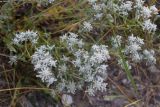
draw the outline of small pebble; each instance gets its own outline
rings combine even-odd
[[[62,104],[65,106],[70,106],[73,102],[72,96],[67,94],[63,94],[62,97],[61,102],[62,100]]]

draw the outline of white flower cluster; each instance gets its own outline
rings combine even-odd
[[[91,95],[94,95],[96,91],[105,91],[106,89],[106,85],[108,84],[104,83],[105,78],[106,80],[107,74],[107,66],[109,66],[104,63],[106,63],[108,59],[110,59],[109,53],[107,49],[107,46],[103,45],[94,45],[92,46],[90,51],[85,51],[85,49],[84,48],[80,48],[74,49],[74,51],[71,50],[73,50],[73,47],[75,44],[75,42],[67,42],[73,40],[74,37],[74,41],[76,40],[80,41],[75,37],[76,34],[73,35],[73,33],[68,33],[72,35],[65,37],[67,34],[62,37],[61,36],[62,41],[66,42],[67,44],[67,46],[73,46],[67,49],[70,49],[68,50],[73,52],[73,54],[75,58],[71,61],[75,68],[77,69],[78,73],[84,80],[78,81],[81,83],[77,83],[71,82],[72,83],[68,84],[67,88],[68,89],[72,91],[68,91],[74,93],[76,89],[77,86],[74,84],[80,84],[83,86],[82,84],[87,83],[87,88],[86,92]],[[70,85],[73,88],[69,88],[68,86]],[[65,67],[64,67],[65,69],[67,68]],[[80,85],[79,87],[81,87]]]
[[[141,9],[142,9],[144,4],[144,0],[135,0],[135,4],[134,8]]]
[[[104,10],[106,5],[104,3],[98,4],[97,5],[96,3],[92,5],[93,9],[97,12],[99,12],[103,10],[103,8]]]
[[[151,19],[153,15],[157,15],[158,13],[158,9],[154,6],[156,5],[150,6],[144,6],[144,1],[142,0],[136,0],[136,3],[134,7],[136,10],[136,17],[137,19],[141,18],[145,19],[144,20],[142,27],[144,31],[148,31],[149,33],[157,31],[156,30],[157,25],[156,27],[156,25],[152,23],[150,17]]]
[[[32,63],[34,66],[34,70],[37,71],[38,75],[37,73],[37,77],[41,78],[42,81],[48,84],[46,85],[48,86],[55,82],[57,80],[52,72],[53,67],[56,67],[56,60],[54,60],[54,59],[51,55],[50,51],[53,47],[43,45],[41,46],[40,47],[36,49],[36,51],[32,56]]]
[[[61,41],[64,42],[65,41],[67,46],[66,46],[70,51],[74,51],[76,49],[76,45],[80,48],[82,48],[84,44],[82,40],[80,39],[78,39],[78,35],[74,33],[70,32],[60,37]]]
[[[149,18],[154,14],[158,14],[158,9],[154,6],[156,5],[150,6],[144,6],[144,0],[135,0],[134,2],[130,1],[126,1],[122,0],[120,6],[115,6],[119,9],[117,9],[120,13],[120,14],[124,15],[128,15],[128,11],[129,12],[133,9],[137,10],[136,11],[136,17],[138,20],[141,16],[143,19],[148,19]]]
[[[144,5],[141,11],[141,16],[145,19],[147,19],[151,17],[153,13],[154,14],[158,14],[158,9],[154,6],[156,5],[154,5],[150,7],[145,7]]]
[[[94,12],[92,13],[94,13],[94,17],[96,20],[100,20],[103,16],[103,9],[104,11],[106,7],[105,3],[101,2],[103,3],[99,2],[97,1],[99,0],[88,0],[89,4],[91,5]]]
[[[32,63],[34,66],[34,70],[37,71],[37,77],[41,78],[42,82],[46,82],[48,87],[52,84],[60,91],[74,94],[77,90],[81,90],[82,88],[86,88],[85,93],[86,91],[89,95],[93,95],[98,91],[106,91],[106,87],[107,83],[103,82],[106,80],[107,76],[107,69],[108,65],[106,64],[110,57],[107,47],[108,46],[102,45],[94,45],[89,48],[90,49],[85,49],[85,43],[80,39],[78,39],[78,35],[74,33],[71,32],[67,33],[61,37],[60,38],[60,42],[64,44],[60,47],[49,46],[43,45],[36,49],[35,53],[32,56]],[[62,57],[59,57],[56,61],[50,53],[56,51],[56,49],[61,49],[66,51],[66,53],[58,55]]]
[[[32,57],[32,61],[31,61],[34,66],[34,70],[37,71],[37,77],[38,77],[49,86],[54,83],[54,87],[61,91],[66,93],[70,93],[75,94],[76,90],[80,90],[85,89],[85,92],[90,95],[94,95],[98,91],[106,91],[106,87],[107,83],[105,81],[108,75],[107,68],[108,67],[107,63],[110,57],[107,45],[87,44],[80,39],[79,38],[78,34],[73,33],[69,32],[60,37],[60,44],[58,47],[54,46],[43,45],[37,48]],[[107,20],[106,22],[118,22],[117,17],[122,16],[127,16],[131,10],[136,11],[136,15],[137,19],[142,18],[143,24],[142,23],[143,30],[150,32],[156,32],[156,25],[152,24],[150,17],[158,12],[155,6],[146,7],[143,5],[144,1],[140,0],[131,1],[127,0],[111,0],[103,2],[99,2],[102,0],[88,0],[89,4],[90,4],[92,9],[94,18],[83,22],[83,29],[88,32],[93,31],[93,27],[91,22],[103,19],[102,17],[105,15]],[[126,41],[122,41],[122,36],[118,35],[112,38],[112,45],[116,51],[121,51],[123,55],[126,55],[124,59],[118,59],[118,63],[124,70],[124,67],[128,67],[128,69],[131,69],[130,62],[131,61],[126,59],[132,59],[132,61],[139,62],[145,60],[149,64],[155,64],[156,62],[154,55],[155,54],[153,50],[143,50],[144,41],[140,37],[136,37],[132,34]],[[28,30],[28,31],[17,34],[13,40],[13,44],[19,44],[30,41],[33,45],[38,41],[38,36],[37,32],[32,31]],[[10,57],[11,61],[10,63],[16,62],[16,57]],[[112,16],[114,12],[119,14],[114,14],[114,19]],[[64,96],[65,100],[69,96]],[[69,101],[69,104],[73,102]],[[111,28],[107,26],[106,28]],[[49,1],[53,2],[54,0]],[[103,13],[107,12],[107,14]],[[97,29],[97,33],[99,32]],[[87,32],[83,32],[84,34]],[[57,57],[53,57],[53,55]]]
[[[147,64],[156,64],[156,58],[154,56],[154,50],[149,51],[147,50],[143,50],[142,47],[144,44],[144,43],[143,39],[142,39],[138,37],[133,36],[133,33],[130,37],[129,35],[127,42],[129,43],[126,45],[125,46],[124,52],[126,55],[130,55],[130,56],[132,60],[132,61],[137,62],[143,61],[146,60],[147,62]],[[118,35],[114,37],[112,37],[112,43],[113,47],[117,49],[118,48],[123,48],[121,47],[122,45],[122,41],[121,43],[122,39],[121,41],[122,37]],[[121,59],[117,62],[122,66],[123,65],[123,61]],[[132,68],[130,67],[128,62],[126,62],[129,68]]]
[[[114,3],[114,1],[112,0],[108,0],[107,2],[107,6],[106,6],[108,10],[115,12],[116,12],[120,9],[119,8],[118,4]]]
[[[91,95],[94,95],[95,92],[99,90],[100,91],[104,91],[107,89],[105,88],[107,84],[103,82],[107,76],[107,66],[109,66],[105,64],[110,57],[106,46],[104,45],[93,45],[90,52],[86,51],[83,50],[83,49],[76,51],[74,55],[75,55],[76,59],[72,61],[76,68],[78,68],[79,73],[82,75],[85,80],[86,83],[87,81],[88,86],[86,87],[88,87],[86,91],[87,92]]]
[[[137,0],[133,1],[127,0],[129,1],[123,0],[117,2],[113,1],[108,1],[106,6],[104,7],[108,9],[108,10],[112,10],[112,12],[117,12],[122,15],[126,16],[130,13],[128,12],[133,12],[133,14],[135,10],[135,18],[138,19],[142,18],[141,22],[142,20],[145,22],[142,22],[142,27],[144,31],[148,31],[149,33],[157,31],[156,30],[156,25],[151,22],[151,19],[153,15],[157,15],[158,13],[158,9],[154,6],[156,5],[149,6],[145,6],[144,4],[144,0]]]
[[[133,61],[139,62],[142,58],[141,54],[139,54],[139,50],[140,52],[142,50],[141,46],[144,45],[143,39],[142,39],[138,37],[134,37],[133,34],[132,35],[128,37],[128,44],[125,49],[125,53],[128,54],[130,54]]]
[[[150,22],[152,21],[149,19],[147,20],[145,20],[142,26],[144,31],[153,32],[155,32],[157,28],[157,25],[156,25]]]
[[[17,33],[14,38],[13,41],[13,43],[17,45],[21,44],[26,41],[29,41],[33,44],[37,43],[38,37],[38,36],[37,32],[32,31],[28,30],[29,31]]]

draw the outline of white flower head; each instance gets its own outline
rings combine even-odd
[[[84,92],[87,92],[90,96],[94,96],[95,94],[95,90],[91,87],[90,87]]]
[[[135,0],[135,4],[134,8],[138,9],[142,9],[144,4],[144,0]]]
[[[93,30],[93,28],[90,22],[85,22],[87,21],[83,22],[83,29],[86,31],[91,32],[89,31]]]
[[[132,35],[128,37],[128,40],[129,44],[134,44],[143,45],[144,44],[144,40],[138,37],[135,37],[132,33]]]
[[[129,1],[125,1],[127,2],[123,2],[119,8],[120,14],[124,15],[128,15],[128,12],[132,10],[132,6],[133,2]]]
[[[67,92],[70,93],[74,94],[76,90],[76,86],[75,82],[72,81],[68,83],[67,88]]]
[[[39,71],[37,75],[35,76],[41,78],[42,82],[48,83],[47,84],[47,86],[49,86],[54,82],[58,80],[54,77],[54,76],[50,69],[48,68],[45,69],[40,71]]]
[[[150,22],[152,21],[149,19],[147,20],[145,20],[142,26],[143,28],[143,30],[150,32],[148,33],[155,32],[157,28],[157,27],[158,26]]]
[[[104,3],[100,4],[98,4],[94,3],[92,6],[95,11],[98,12],[103,10],[106,6]]]
[[[109,50],[108,52],[107,46],[103,45],[93,45],[91,51],[92,49],[93,54],[90,59],[90,64],[91,62],[93,66],[94,63],[99,63],[99,64],[108,60],[109,58],[110,60]]]
[[[66,47],[69,51],[73,51],[72,52],[76,50],[75,45],[76,45],[80,48],[82,48],[84,44],[82,40],[83,39],[79,39],[77,34],[70,32],[68,33],[67,33],[61,37],[60,38],[61,41],[66,43]]]
[[[111,39],[113,47],[116,48],[120,47],[122,42],[122,37],[118,35],[116,37],[112,37]]]
[[[142,48],[142,45],[144,45],[143,39],[142,39],[138,37],[133,36],[133,33],[132,35],[128,37],[128,46],[127,44],[125,48],[125,52],[128,56],[130,53],[132,60],[137,62],[141,60],[142,59],[142,55],[138,52],[142,50],[141,46]]]
[[[153,14],[158,14],[158,10],[155,5],[151,6],[150,5],[150,10],[151,10]]]
[[[106,8],[109,10],[114,11],[112,12],[117,12],[119,10],[119,6],[115,3],[114,4],[113,0],[108,0]]]
[[[96,20],[100,20],[103,16],[103,13],[98,13],[94,15],[94,16]]]
[[[17,63],[17,60],[18,58],[15,54],[14,56],[10,56],[9,59],[10,59],[9,64],[12,65]]]
[[[106,89],[107,83],[104,83],[104,79],[102,77],[98,76],[97,75],[95,81],[94,79],[93,88],[96,90],[102,91],[100,92],[106,91]]]
[[[143,6],[141,13],[141,16],[145,18],[145,19],[149,19],[147,18],[151,17],[151,15],[152,11],[147,7]]]
[[[14,40],[13,38],[13,43],[17,45],[21,44],[26,41],[29,41],[33,44],[37,43],[38,37],[38,36],[37,32],[31,31],[29,30],[25,32],[21,32],[16,34]]]

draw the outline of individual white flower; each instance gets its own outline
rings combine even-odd
[[[100,20],[103,16],[103,13],[98,13],[94,15],[94,16],[96,20]]]
[[[143,7],[144,3],[144,0],[135,0],[135,4],[134,7],[136,10],[136,14],[135,18],[138,19],[141,17],[144,17],[142,16],[142,12],[144,5]]]
[[[151,10],[153,14],[158,14],[158,10],[155,5],[151,6],[150,5],[150,10]]]
[[[39,73],[35,76],[41,78],[42,82],[48,83],[47,84],[47,86],[49,86],[54,82],[58,80],[54,77],[54,76],[50,69],[48,68],[45,69],[37,72]]]
[[[123,2],[119,8],[120,14],[124,15],[128,15],[128,12],[132,10],[132,6],[133,2],[129,1],[125,1],[127,2]]]
[[[135,0],[135,4],[134,8],[138,9],[142,9],[144,4],[144,0]]]
[[[61,65],[59,67],[59,71],[64,72],[68,71],[67,70],[67,68],[66,64]]]
[[[31,31],[29,30],[25,32],[22,32],[15,34],[15,36],[13,40],[13,43],[17,45],[21,44],[26,41],[29,41],[33,44],[37,43],[38,37],[38,36],[37,32]]]
[[[102,91],[100,92],[106,91],[106,89],[107,83],[104,83],[104,79],[102,77],[98,76],[96,76],[96,78],[93,82],[93,88],[96,90]]]
[[[104,3],[100,4],[96,4],[96,3],[92,5],[93,9],[97,12],[98,12],[104,9],[106,6]]]
[[[61,100],[63,105],[68,107],[69,106],[73,103],[73,101],[72,96],[67,94],[63,94]]]
[[[108,65],[101,65],[97,67],[96,70],[99,74],[100,73],[104,74],[107,70]]]
[[[76,67],[80,65],[82,64],[80,63],[82,63],[80,58],[75,59],[77,60],[72,61],[73,63]]]
[[[134,43],[141,45],[145,44],[144,43],[144,40],[138,37],[135,37],[132,33],[132,35],[128,37],[128,40],[129,44],[136,44]]]
[[[135,54],[137,53],[137,51],[141,50],[141,46],[137,44],[132,44],[126,47],[126,52],[125,50],[126,53]]]
[[[90,22],[85,22],[87,21],[83,22],[83,29],[89,32],[92,30],[93,30],[93,28]]]
[[[149,19],[147,18],[151,17],[151,15],[152,11],[147,7],[143,6],[141,13],[141,16],[146,19]]]
[[[119,10],[119,6],[111,0],[108,0],[106,7],[107,9],[112,11],[113,12],[117,12]]]
[[[60,39],[63,43],[67,38],[67,33],[62,36],[60,36]]]
[[[70,93],[74,94],[76,90],[76,86],[75,82],[72,81],[68,83],[67,88],[67,92]]]
[[[95,91],[92,87],[88,87],[88,89],[84,92],[87,92],[90,96],[94,96],[95,95]]]
[[[10,61],[9,62],[10,65],[17,64],[17,59],[19,58],[15,55],[13,56],[9,56]]]
[[[132,35],[128,37],[128,46],[127,44],[125,48],[125,52],[128,56],[130,54],[133,61],[137,62],[141,60],[142,59],[142,55],[138,52],[142,50],[141,46],[144,44],[143,39],[142,39],[138,37],[134,37],[132,33]]]
[[[117,35],[116,37],[112,37],[111,39],[113,47],[116,48],[120,47],[121,46],[122,38],[121,36]]]
[[[154,32],[156,31],[157,27],[158,26],[150,22],[152,21],[149,19],[147,20],[145,20],[142,26],[143,28],[143,30],[145,30],[149,32],[149,33]]]
[[[136,52],[135,51],[133,55],[132,53],[132,61],[138,62],[142,60],[142,55],[140,53]]]
[[[156,62],[156,58],[154,56],[155,53],[154,50],[149,50],[151,51],[147,50],[145,50],[143,51],[144,57],[144,59],[146,59],[148,64],[155,64]]]
[[[93,66],[94,64],[95,63],[101,63],[106,61],[111,58],[110,57],[107,47],[108,46],[102,45],[93,45],[91,51],[92,49],[93,54],[90,59],[90,62]]]
[[[58,71],[59,71],[57,75],[58,78],[62,79],[63,77],[66,73],[68,68],[67,67],[66,63],[62,64],[61,63],[58,67]]]
[[[107,83],[104,83],[104,79],[102,77],[98,76],[96,76],[92,82],[94,82],[89,86],[88,86],[86,91],[84,92],[87,92],[90,96],[94,96],[96,91],[102,91],[100,92],[106,91],[106,89]]]
[[[61,41],[66,43],[66,48],[70,51],[75,51],[76,47],[75,49],[76,44],[79,48],[82,48],[84,44],[82,40],[80,39],[78,39],[78,35],[74,33],[70,32],[68,33],[67,33],[61,37],[60,38]]]

